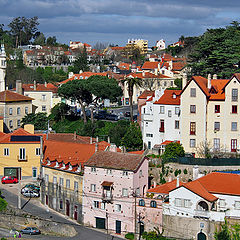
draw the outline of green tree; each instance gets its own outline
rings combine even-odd
[[[5,210],[7,207],[8,203],[1,197],[0,198],[0,212]]]
[[[55,121],[61,121],[59,120],[63,121],[64,120],[66,115],[67,115],[69,110],[70,110],[70,106],[66,104],[61,102],[54,106],[51,110],[51,118]]]
[[[47,130],[48,126],[48,118],[46,113],[38,112],[40,113],[33,113],[27,114],[21,121],[23,127],[26,124],[33,124],[35,129],[38,130]]]
[[[70,100],[76,101],[80,104],[83,116],[84,121],[85,125],[87,123],[87,119],[85,109],[85,105],[87,105],[92,102],[92,95],[85,87],[82,81],[76,79],[63,84],[58,90],[59,97],[60,96]]]
[[[150,240],[171,240],[167,238],[162,235],[163,234],[158,231],[151,231],[149,232],[143,232],[142,237],[143,239]]]
[[[127,84],[128,93],[129,97],[130,109],[130,118],[132,122],[133,120],[133,92],[134,86],[139,87],[141,87],[142,83],[142,80],[139,78],[133,78],[129,77],[124,80],[124,84]]]
[[[221,225],[221,227],[220,231],[215,231],[214,238],[217,240],[232,240],[231,235],[231,234],[227,220],[225,220],[224,224]]]
[[[35,35],[35,38],[33,44],[38,45],[44,46],[46,41],[46,38],[43,33],[37,32],[40,33],[36,35],[38,36]]]
[[[182,146],[182,145],[177,142],[173,142],[171,143],[167,145],[166,144],[165,150],[161,157],[162,158],[164,162],[166,162],[171,159],[173,159],[179,157],[183,157],[185,154],[185,152]]]
[[[133,121],[122,139],[121,145],[125,147],[127,151],[133,151],[140,150],[143,148],[143,144],[142,135],[139,125],[137,123],[133,123]]]
[[[76,74],[80,72],[80,70],[84,72],[89,70],[88,62],[87,57],[87,53],[85,48],[81,49],[76,60],[73,64],[73,66],[70,70]]]
[[[56,36],[52,36],[54,37],[48,37],[46,41],[47,46],[56,46],[57,45],[57,41]]]
[[[174,84],[178,87],[176,88],[181,90],[182,88],[182,79],[177,78],[174,80]]]

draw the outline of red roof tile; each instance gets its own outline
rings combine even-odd
[[[7,90],[5,91],[0,92],[0,102],[14,102],[27,101],[31,101],[35,99],[16,93],[8,90]]]
[[[144,63],[142,67],[142,69],[157,69],[159,65],[159,62],[153,62],[148,61],[144,62]]]
[[[160,97],[161,98],[153,103],[155,104],[172,105],[180,105],[180,96],[181,90],[170,90],[166,89],[164,92],[164,94]],[[174,99],[174,94],[177,97],[175,98]]]
[[[169,192],[177,187],[176,184],[177,186],[177,180],[173,180],[173,181],[165,183],[165,184],[157,186],[154,188],[149,189],[147,192],[149,193],[164,194],[169,194]],[[179,182],[179,186],[182,186],[184,183],[180,181]]]
[[[146,90],[137,98],[142,99],[147,99],[148,96],[154,96],[154,91]]]
[[[134,154],[138,154],[142,155],[144,152],[144,150],[140,150],[142,151],[132,151],[127,153]]]

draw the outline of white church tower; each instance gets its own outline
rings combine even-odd
[[[5,83],[6,67],[6,55],[5,50],[3,42],[1,45],[0,54],[0,92],[5,91]]]

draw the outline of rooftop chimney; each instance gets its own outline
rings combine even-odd
[[[110,137],[108,135],[108,143],[110,143]]]
[[[77,139],[76,132],[75,130],[74,133],[74,141]]]
[[[182,80],[182,89],[186,86],[187,82],[187,74],[185,73],[183,73]]]
[[[217,79],[217,74],[214,74],[213,77],[213,79]]]
[[[180,185],[179,176],[177,176],[176,187],[179,187]]]
[[[34,90],[36,90],[36,80],[34,80]]]
[[[73,77],[74,75],[74,73],[73,72],[69,72],[68,77],[69,78]]]
[[[208,74],[208,89],[212,88],[211,87],[211,74]]]
[[[23,94],[22,89],[22,84],[21,80],[16,80],[16,93],[21,94]]]
[[[96,143],[95,146],[95,152],[99,151],[98,150],[98,143]]]
[[[46,88],[47,86],[47,82],[45,80],[44,85]]]
[[[111,152],[117,152],[117,146],[115,144],[111,144],[109,150]]]
[[[93,143],[92,138],[91,136],[90,138],[90,144],[92,144]]]

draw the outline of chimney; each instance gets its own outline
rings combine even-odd
[[[110,141],[110,137],[108,135],[108,141],[109,145],[111,142]]]
[[[179,180],[179,176],[177,176],[176,187],[179,187],[180,183]]]
[[[99,139],[98,140],[98,135],[96,138],[96,142],[98,143]]]
[[[143,71],[142,74],[143,77],[145,77],[145,71]]]
[[[109,150],[111,152],[117,152],[117,146],[115,144],[111,144]]]
[[[73,77],[74,75],[74,73],[73,72],[69,72],[68,77],[69,78]]]
[[[75,130],[74,133],[74,141],[77,139],[76,132]]]
[[[44,85],[46,88],[47,86],[47,82],[45,80]]]
[[[95,152],[98,152],[98,143],[96,143],[95,146]]]
[[[25,125],[24,126],[24,130],[32,134],[34,134],[34,125],[32,124],[27,124]]]
[[[92,138],[91,136],[90,138],[90,144],[92,144],[93,143]]]
[[[82,74],[84,72],[81,70],[80,69],[79,74]]]
[[[195,180],[199,178],[199,168],[196,164],[193,168],[193,180]]]
[[[214,74],[213,77],[213,79],[217,79],[217,74]]]
[[[187,73],[183,73],[182,80],[182,90],[187,84]]]
[[[208,89],[212,88],[211,87],[211,74],[208,74]]]
[[[36,80],[34,80],[34,90],[36,90]]]
[[[16,80],[16,93],[20,94],[24,93],[22,91],[22,84],[21,80]]]

